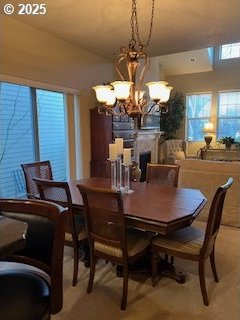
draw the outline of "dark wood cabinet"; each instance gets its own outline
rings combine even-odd
[[[91,154],[90,173],[92,177],[110,177],[110,164],[107,160],[109,153],[109,144],[114,142],[116,138],[124,138],[124,148],[134,148],[134,123],[133,119],[126,116],[108,116],[98,113],[97,109],[90,109],[91,133]]]

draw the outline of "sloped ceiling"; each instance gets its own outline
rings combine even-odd
[[[157,56],[200,49],[222,44],[236,42],[240,41],[240,0],[155,0],[155,11],[153,29],[151,41],[147,51],[150,56]],[[119,47],[125,45],[127,46],[131,35],[130,28],[131,0],[44,0],[47,6],[47,15],[21,15],[13,14],[14,18],[66,40],[80,47],[104,57],[110,60],[114,60],[114,53],[119,53]],[[140,28],[140,34],[143,40],[147,38],[149,27],[149,21],[151,13],[151,0],[137,0],[138,17]],[[16,0],[12,0],[9,2],[16,6],[20,3]],[[21,1],[21,3],[29,3],[29,1]]]

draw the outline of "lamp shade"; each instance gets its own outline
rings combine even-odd
[[[111,91],[112,87],[108,85],[99,85],[92,88],[94,89],[96,93],[96,97],[98,101],[102,103],[106,103],[108,101],[109,97],[110,94],[111,96]]]
[[[119,100],[125,100],[129,97],[130,93],[130,88],[133,83],[134,82],[124,81],[114,81],[116,82],[112,82],[111,84],[114,88],[115,97]]]
[[[150,82],[146,83],[146,87],[147,85],[149,89],[149,94],[151,99],[154,101],[158,101],[160,100],[164,102],[163,100],[167,101],[167,95],[169,99],[170,92],[172,88],[173,87],[169,87],[169,90],[166,91],[167,85],[168,83],[164,81],[158,81],[156,82]],[[169,96],[168,94],[169,92]]]
[[[162,95],[160,101],[163,102],[167,102],[169,99],[171,90],[174,88],[170,86],[166,86],[164,90],[162,91]]]
[[[203,132],[208,133],[214,133],[214,124],[210,122],[208,122],[204,124]]]
[[[107,94],[107,98],[106,105],[109,106],[113,106],[115,104],[116,100],[115,94],[113,88],[111,91],[110,89],[108,93]]]

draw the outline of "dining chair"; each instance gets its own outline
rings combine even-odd
[[[66,182],[42,179],[37,178],[33,178],[33,180],[36,184],[40,198],[43,200],[45,200],[57,203],[64,207],[66,207],[68,210],[69,223],[67,225],[65,237],[65,245],[73,247],[74,259],[73,277],[72,284],[74,287],[77,283],[79,262],[79,255],[80,245],[87,242],[87,233],[85,227],[85,220],[82,213],[73,208],[71,195],[68,183]]]
[[[205,232],[201,229],[194,226],[190,226],[171,233],[167,236],[163,237],[157,236],[152,242],[151,250],[152,254],[152,283],[154,287],[156,283],[158,256],[161,253],[189,260],[198,261],[198,269],[200,285],[204,304],[208,307],[209,301],[206,289],[205,278],[205,261],[210,257],[211,266],[215,281],[219,283],[219,280],[216,269],[215,260],[215,243],[220,226],[223,207],[227,190],[230,188],[233,182],[233,178],[229,178],[227,182],[218,188],[212,200]]]
[[[78,188],[82,196],[84,205],[89,242],[90,250],[90,273],[87,291],[89,294],[92,290],[95,272],[95,266],[98,258],[101,258],[123,267],[123,288],[121,304],[121,309],[125,311],[127,304],[129,265],[143,255],[149,250],[150,238],[146,233],[138,230],[127,230],[125,227],[124,213],[122,196],[120,192],[108,189],[88,187],[81,185],[77,185]]]
[[[35,162],[33,163],[21,164],[22,169],[24,174],[26,186],[27,193],[27,197],[31,199],[35,197],[38,193],[37,187],[34,181],[33,180],[34,177],[44,179],[53,180],[53,176],[52,171],[51,164],[49,160],[45,161]]]
[[[50,319],[50,315],[58,313],[62,309],[63,301],[63,259],[64,241],[65,225],[67,221],[67,211],[59,205],[44,201],[34,199],[30,200],[18,199],[0,199],[0,215],[26,222],[28,226],[26,237],[25,245],[22,250],[4,258],[5,261],[1,261],[0,278],[0,318],[6,320],[29,320]]]
[[[160,164],[147,163],[147,168],[146,181],[149,183],[156,183],[164,185],[172,186],[177,187],[178,183],[178,178],[180,166],[176,165]]]

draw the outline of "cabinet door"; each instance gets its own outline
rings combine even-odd
[[[90,111],[91,127],[91,160],[93,161],[100,160],[104,161],[107,159],[109,151],[109,143],[112,143],[112,118],[111,116],[107,116],[103,114],[99,114],[97,110],[95,109],[91,109]]]

